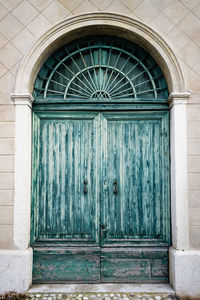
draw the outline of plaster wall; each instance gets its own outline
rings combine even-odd
[[[15,81],[18,69],[23,58],[30,50],[38,39],[48,30],[61,21],[83,13],[94,12],[112,12],[125,15],[142,22],[147,25],[161,35],[170,46],[175,54],[182,69],[185,82],[186,90],[192,94],[187,102],[187,158],[188,176],[189,237],[190,241],[189,246],[189,250],[200,250],[200,132],[200,0],[103,0],[14,0],[0,0],[0,249],[18,249],[19,247],[13,241],[13,225],[14,219],[13,215],[14,199],[14,161],[15,151],[14,147],[15,131],[15,107],[11,98],[10,94],[14,92]]]

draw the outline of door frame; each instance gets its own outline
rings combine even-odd
[[[150,28],[142,23],[125,16],[108,13],[94,13],[77,16],[64,21],[56,25],[39,39],[22,61],[16,80],[15,91],[11,98],[15,104],[15,188],[14,211],[14,246],[22,252],[29,248],[30,242],[30,214],[31,192],[31,159],[32,105],[34,100],[31,94],[32,93],[34,81],[40,68],[47,57],[57,48],[61,46],[65,36],[65,44],[69,39],[73,39],[76,30],[83,30],[87,27],[94,31],[100,25],[103,31],[110,30],[115,35],[121,30],[125,38],[140,41],[156,59],[164,73],[168,84],[170,94],[169,98],[170,112],[170,126],[171,130],[170,137],[171,175],[171,207],[172,229],[172,247],[177,250],[188,250],[188,211],[187,188],[187,157],[186,106],[190,93],[186,92],[183,75],[177,59],[175,55],[169,46],[162,37]],[[170,269],[171,277],[174,285],[175,271],[171,265]],[[32,254],[30,250],[30,263],[32,259]],[[32,272],[31,262],[30,264],[30,272]],[[26,284],[30,285],[31,281]]]

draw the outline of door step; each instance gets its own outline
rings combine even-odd
[[[28,292],[32,299],[39,300],[66,300],[64,299],[73,300],[100,300],[98,299],[107,300],[138,300],[136,299],[145,300],[164,300],[176,299],[175,293],[173,289],[167,284],[38,284],[31,287]]]

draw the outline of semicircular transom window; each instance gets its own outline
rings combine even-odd
[[[36,79],[34,90],[35,101],[44,99],[45,101],[56,99],[70,100],[89,101],[116,101],[129,99],[136,100],[166,100],[168,96],[168,90],[166,81],[160,68],[154,59],[144,49],[133,43],[126,40],[110,36],[94,36],[76,40],[62,47],[47,59],[40,71]]]

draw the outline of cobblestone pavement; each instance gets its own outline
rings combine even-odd
[[[150,293],[146,294],[142,293],[116,293],[112,292],[114,293],[29,293],[30,297],[35,300],[168,300],[177,299],[174,295],[166,294],[167,293],[160,294]]]

